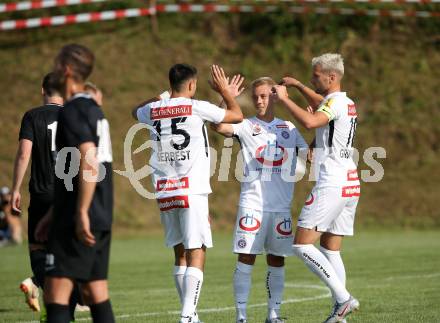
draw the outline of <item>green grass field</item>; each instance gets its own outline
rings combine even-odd
[[[360,233],[353,238],[346,239],[343,256],[346,264],[349,290],[361,301],[361,310],[348,319],[353,322],[440,322],[440,233],[435,231],[405,232]],[[113,242],[110,275],[111,297],[118,322],[177,322],[179,306],[172,278],[172,252],[164,247],[162,237],[156,235],[140,239],[118,239]],[[214,234],[215,247],[209,250],[205,278],[199,308],[201,318],[206,322],[234,322],[235,316],[231,280],[236,258],[230,252],[230,234]],[[331,302],[327,289],[294,257],[287,259],[286,284],[283,311],[289,322],[322,322],[330,310]],[[29,263],[25,246],[19,247],[7,247],[0,249],[0,322],[37,322],[38,316],[30,311],[24,303],[18,287],[21,280],[30,274]],[[265,275],[264,260],[260,258],[253,273],[253,287],[250,299],[249,322],[264,322],[266,310],[265,304],[266,298],[264,283]],[[88,313],[78,313],[78,321],[87,320]]]

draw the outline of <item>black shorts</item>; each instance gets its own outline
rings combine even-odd
[[[46,276],[57,277],[65,277],[74,279],[81,283],[99,280],[106,280],[108,276],[109,257],[110,251],[111,231],[103,231],[93,232],[96,242],[93,247],[88,247],[78,240],[75,235],[73,228],[70,230],[62,229],[51,232],[47,246],[48,252],[46,259]]]
[[[30,244],[35,243],[40,243],[35,240],[35,231],[37,226],[39,222],[46,214],[50,208],[54,201],[49,197],[42,197],[31,195],[30,200],[30,204],[28,210],[28,240]]]

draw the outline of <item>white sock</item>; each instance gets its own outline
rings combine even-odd
[[[175,266],[174,269],[174,274],[173,272],[174,278],[175,286],[179,296],[179,300],[182,305],[183,303],[183,278],[187,268],[186,266]]]
[[[329,250],[321,246],[320,250],[328,260],[333,267],[340,281],[343,285],[345,288],[346,282],[346,276],[345,267],[340,254],[340,251],[337,251]],[[335,301],[335,297],[333,294],[333,298]]]
[[[196,310],[197,305],[201,290],[203,281],[203,273],[200,269],[193,267],[188,267],[183,278],[183,303],[181,315],[181,322],[193,322],[193,316]]]
[[[183,278],[187,268],[186,266],[175,266],[174,269],[174,278],[176,289],[178,293],[179,296],[180,304],[183,305]],[[193,321],[198,323],[199,319],[198,314],[195,312],[193,316]]]
[[[280,308],[282,300],[283,292],[284,288],[285,272],[285,266],[280,267],[276,267],[268,266],[266,284],[268,295],[268,319],[271,319],[280,317]]]
[[[237,262],[233,277],[234,293],[236,309],[237,320],[243,319],[247,319],[246,309],[248,300],[249,293],[251,288],[251,274],[253,269],[253,265],[249,265],[239,262]]]
[[[329,287],[337,302],[340,303],[347,301],[349,299],[350,295],[341,282],[338,277],[333,267],[327,259],[314,245],[310,244],[301,245],[296,243],[293,247],[294,253],[303,261],[310,270],[314,273]]]

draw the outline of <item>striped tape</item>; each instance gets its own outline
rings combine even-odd
[[[0,4],[0,13],[5,12],[21,11],[45,8],[58,7],[91,3],[111,1],[112,0],[37,0],[31,1],[16,2]],[[279,2],[315,3],[372,3],[377,4],[377,3],[418,4],[440,3],[440,0],[279,0]],[[278,0],[258,0],[256,2],[275,2]],[[232,2],[240,2],[240,0],[236,0]]]
[[[73,24],[121,19],[153,15],[157,13],[205,13],[209,12],[226,13],[261,13],[274,12],[280,9],[278,6],[260,6],[244,5],[240,6],[224,5],[196,5],[183,4],[179,5],[160,5],[150,8],[141,8],[114,10],[76,14],[15,20],[9,20],[0,22],[0,31],[10,30]],[[440,12],[405,10],[356,9],[350,8],[307,7],[305,6],[292,6],[287,9],[290,13],[301,14],[332,14],[373,16],[396,17],[414,17],[425,18],[440,17]]]
[[[86,4],[91,3],[109,1],[107,0],[40,0],[36,1],[27,1],[12,3],[6,3],[0,4],[0,12],[6,12],[21,11],[37,9],[45,8],[58,7],[73,5]]]

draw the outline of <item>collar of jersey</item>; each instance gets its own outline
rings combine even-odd
[[[279,119],[275,117],[270,123],[269,121],[269,123],[262,120],[258,118],[257,117],[257,116],[252,117],[258,122],[259,122],[265,126],[271,126],[277,122],[278,122]]]
[[[325,100],[331,98],[335,96],[346,96],[346,92],[341,92],[337,91],[339,92],[333,92],[327,95],[324,99]]]
[[[81,92],[74,94],[72,97],[68,99],[66,103],[78,98],[85,98],[90,99],[92,98],[90,94],[82,92]]]

